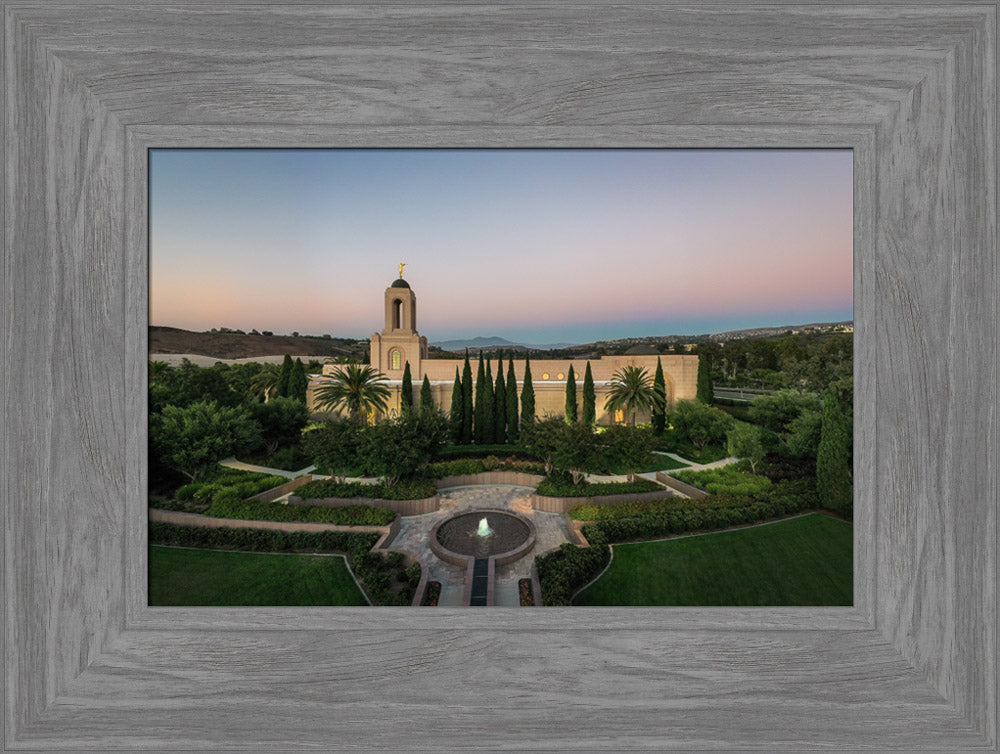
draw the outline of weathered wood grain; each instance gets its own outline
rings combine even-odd
[[[714,5],[229,3],[214,2],[2,3],[4,23],[3,468],[5,657],[4,743],[10,749],[681,749],[996,749],[997,269],[996,2],[955,5]],[[855,155],[856,584],[854,609],[559,609],[468,611],[437,609],[152,609],[145,606],[146,328],[147,322],[146,149],[159,146],[850,147]]]

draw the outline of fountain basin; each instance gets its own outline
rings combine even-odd
[[[495,565],[505,565],[516,561],[528,553],[535,545],[536,535],[534,524],[527,518],[511,512],[496,510],[479,510],[464,512],[448,518],[435,525],[429,534],[431,550],[443,561],[465,568],[471,559],[492,559]],[[489,535],[482,536],[480,524],[485,518]]]

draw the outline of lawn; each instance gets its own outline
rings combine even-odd
[[[614,556],[610,567],[597,581],[575,597],[573,605],[602,606],[657,606],[674,605],[707,606],[740,605],[772,606],[791,605],[853,605],[853,528],[850,523],[821,514],[810,514],[805,516],[749,528],[652,542],[614,545]]]
[[[342,557],[288,553],[274,554],[152,546],[149,550],[149,598],[151,606],[293,606],[336,605],[363,606],[368,604],[352,578]]]

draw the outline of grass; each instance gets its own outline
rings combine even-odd
[[[367,606],[342,557],[289,553],[273,554],[151,546],[149,550],[149,598],[151,606]]]
[[[650,542],[615,545],[612,563],[603,576],[576,596],[573,605],[600,606],[665,606],[669,605],[716,606],[853,605],[853,528],[850,523],[821,514],[810,515],[750,528]]]

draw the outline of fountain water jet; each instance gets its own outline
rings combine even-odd
[[[488,522],[486,517],[484,517],[480,520],[477,532],[478,536],[483,537],[489,536],[493,534],[493,530],[489,527]]]

